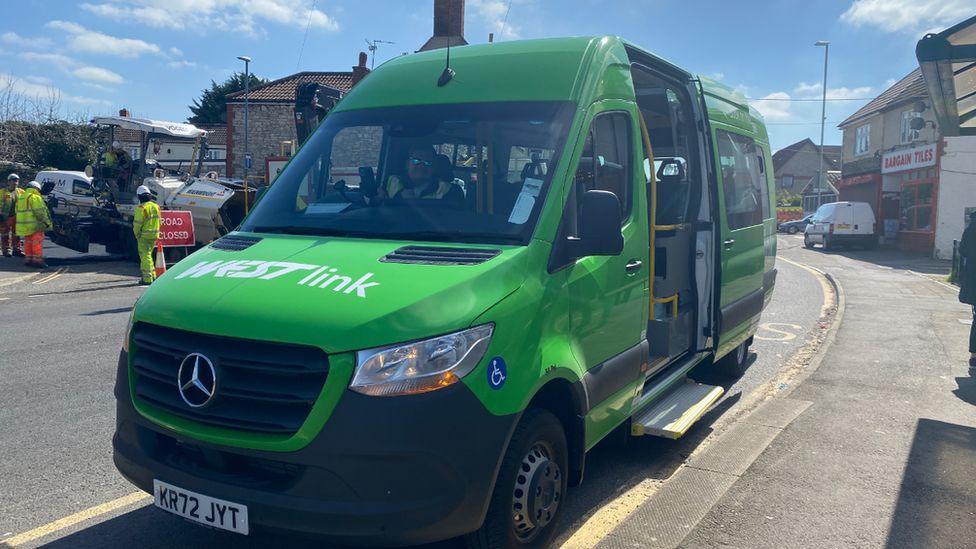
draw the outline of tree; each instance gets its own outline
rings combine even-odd
[[[210,88],[202,91],[202,96],[198,99],[194,99],[193,104],[188,107],[193,114],[187,121],[193,124],[221,124],[226,123],[226,95],[245,89],[245,75],[241,72],[236,72],[223,82],[219,84],[212,80]],[[257,86],[268,82],[268,80],[249,74],[249,84],[252,89]]]

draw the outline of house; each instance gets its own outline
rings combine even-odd
[[[294,117],[295,91],[300,84],[313,82],[334,88],[346,93],[370,71],[366,66],[366,53],[359,53],[359,63],[349,71],[333,71],[323,72],[307,71],[289,75],[250,89],[247,96],[248,108],[248,146],[252,155],[252,163],[248,176],[256,182],[266,181],[268,163],[289,156],[297,146],[295,142],[297,138]],[[240,91],[227,95],[226,156],[227,177],[240,178],[244,176],[244,137],[245,91]]]
[[[896,242],[900,249],[928,254],[933,252],[936,221],[935,204],[938,193],[941,140],[931,103],[920,69],[915,69],[851,115],[838,126],[843,132],[841,180],[837,186],[840,200],[869,202],[878,220],[878,232],[883,235],[885,242]]]
[[[802,197],[802,205],[804,214],[815,212],[821,205],[838,201],[839,192],[836,186],[841,178],[841,172],[838,170],[827,171],[824,178],[811,177],[799,192]]]
[[[346,72],[299,72],[256,87],[247,92],[249,133],[247,142],[253,159],[247,176],[257,182],[267,182],[276,175],[276,171],[297,146],[294,112],[295,92],[299,84],[314,82],[337,89],[345,93],[369,73],[366,54],[361,52],[358,64]],[[468,44],[464,38],[464,0],[434,0],[433,36],[421,47],[421,51]],[[226,168],[228,177],[244,177],[244,121],[245,91],[240,91],[227,95],[227,153]]]
[[[778,150],[772,155],[774,174],[777,190],[800,194],[802,190],[812,179],[816,178],[820,170],[820,148],[811,139],[807,138]],[[823,170],[827,172],[840,170],[841,147],[834,145],[825,145],[823,153]]]

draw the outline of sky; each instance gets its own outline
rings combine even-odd
[[[302,70],[350,70],[369,39],[390,42],[377,44],[375,64],[420,47],[432,33],[432,0],[0,0],[0,94],[6,89],[29,98],[60,98],[60,116],[76,120],[127,108],[136,116],[183,122],[190,114],[188,106],[214,80],[221,81],[243,67],[237,56],[251,56],[251,72],[271,80]],[[939,31],[976,13],[976,0],[467,0],[465,36],[470,43],[484,43],[492,31],[497,41],[561,36],[615,34],[630,40],[692,72],[710,76],[742,91],[765,116],[774,151],[807,137],[819,141],[824,48],[813,45],[818,40],[830,41],[825,144],[839,144],[842,135],[835,125],[917,66],[914,45],[925,32]]]

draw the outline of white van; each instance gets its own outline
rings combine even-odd
[[[77,171],[55,170],[46,170],[37,173],[36,179],[43,187],[46,183],[54,185],[49,195],[59,198],[54,207],[55,213],[80,215],[86,214],[96,201],[92,188],[92,179],[83,172]]]
[[[877,245],[878,238],[876,232],[876,219],[870,204],[863,202],[835,202],[821,205],[815,213],[810,224],[806,227],[804,235],[804,243],[807,248],[813,248],[815,244],[822,244],[825,250],[835,246],[852,244],[873,248]]]

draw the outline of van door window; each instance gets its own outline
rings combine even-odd
[[[77,179],[73,180],[72,194],[82,196],[88,196],[92,195],[91,188],[91,184],[83,180]]]
[[[716,136],[719,154],[726,215],[731,230],[762,224],[762,204],[763,197],[761,184],[764,180],[759,172],[758,149],[754,141],[750,138],[721,130],[716,130]]]
[[[574,180],[575,213],[578,217],[583,195],[587,190],[603,190],[612,192],[620,199],[622,218],[625,224],[630,216],[632,199],[631,158],[631,123],[630,116],[621,112],[612,112],[599,114],[593,121],[580,158]]]

